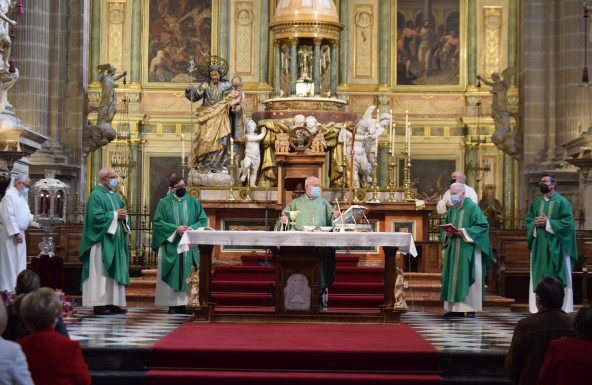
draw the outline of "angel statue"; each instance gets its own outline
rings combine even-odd
[[[522,147],[521,140],[516,133],[511,131],[510,126],[510,116],[512,115],[508,108],[507,98],[507,94],[510,84],[510,77],[516,74],[516,68],[512,67],[504,70],[501,75],[496,72],[491,74],[492,81],[489,81],[477,74],[477,79],[493,88],[489,92],[493,95],[492,104],[492,110],[491,115],[494,121],[496,131],[492,136],[493,143],[501,150],[515,157],[520,157]]]
[[[408,287],[408,282],[404,278],[403,270],[398,266],[396,267],[397,273],[397,278],[395,284],[395,289],[394,294],[395,300],[394,309],[399,310],[406,310],[407,308],[406,298],[405,291]]]
[[[187,307],[197,307],[200,305],[199,292],[199,281],[200,283],[199,274],[199,268],[192,265],[190,274],[188,278],[187,277],[187,282],[189,286],[189,295]]]

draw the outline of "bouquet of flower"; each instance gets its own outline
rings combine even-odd
[[[77,306],[76,302],[72,299],[70,295],[65,294],[62,290],[56,288],[56,293],[57,293],[62,303],[62,311],[61,315],[65,318],[69,318],[74,316],[77,312]]]
[[[6,307],[7,307],[14,301],[14,297],[15,297],[13,293],[7,290],[3,290],[5,291],[0,291],[0,297],[2,300],[2,304]]]

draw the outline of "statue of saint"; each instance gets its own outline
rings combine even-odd
[[[231,103],[236,100],[237,95],[232,94],[233,86],[223,78],[219,67],[211,65],[209,69],[209,81],[201,83],[198,87],[185,89],[185,95],[192,103],[203,99],[203,104],[197,111],[194,146],[192,150],[192,164],[199,173],[228,173],[230,162],[230,154],[229,149],[232,130],[230,118]],[[233,113],[242,117],[242,109]]]
[[[245,182],[247,178],[251,187],[257,187],[257,179],[260,163],[261,165],[260,144],[261,140],[266,136],[266,127],[261,127],[261,133],[257,135],[256,130],[257,125],[253,120],[249,119],[247,122],[247,133],[245,137],[245,156],[243,160],[241,180]]]

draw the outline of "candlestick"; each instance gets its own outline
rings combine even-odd
[[[181,159],[183,165],[185,161],[185,153],[184,138],[184,134],[181,134],[182,148],[182,154]]]
[[[233,164],[234,158],[234,139],[232,138],[230,138],[230,155],[231,165]]]

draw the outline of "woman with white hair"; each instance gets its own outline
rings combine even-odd
[[[28,368],[26,358],[19,344],[11,341],[8,341],[0,337],[0,385],[34,385]],[[5,330],[7,323],[7,314],[4,305],[0,303],[0,334]]]

